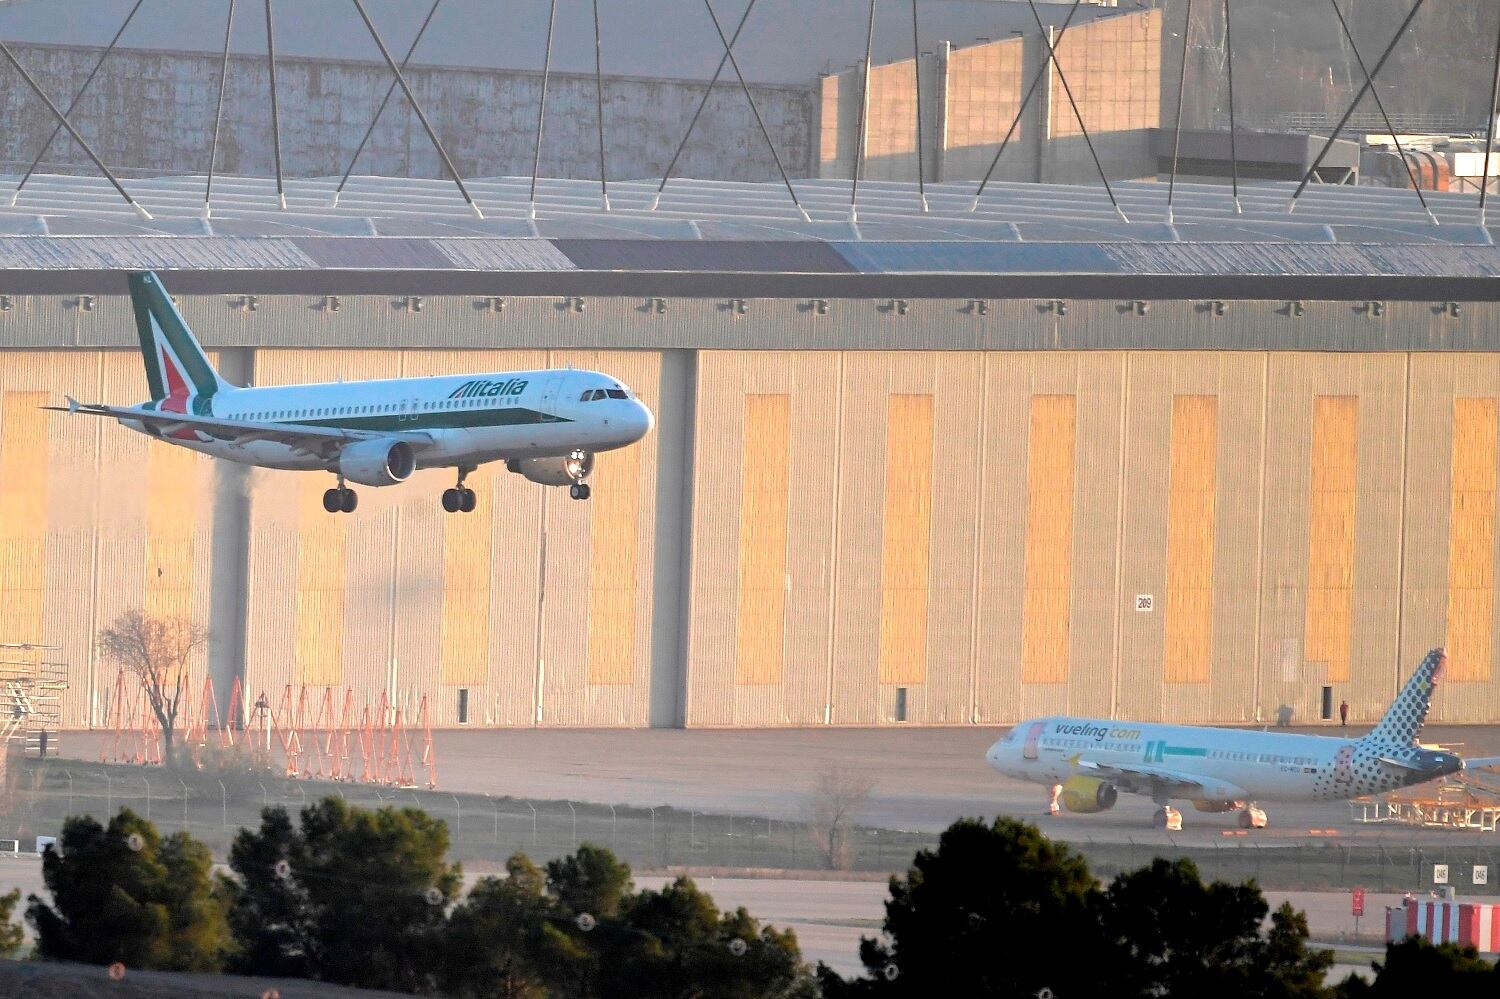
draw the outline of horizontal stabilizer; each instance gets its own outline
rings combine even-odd
[[[332,459],[347,444],[376,437],[395,437],[418,449],[432,445],[432,436],[424,432],[375,433],[308,424],[263,422],[142,408],[80,403],[70,397],[67,406],[42,406],[46,410],[112,418],[151,425],[160,433],[170,434],[184,428],[192,429],[210,437],[240,445],[266,440],[283,444],[300,452]]]

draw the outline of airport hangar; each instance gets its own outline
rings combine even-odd
[[[1270,722],[1285,705],[1302,721],[1318,717],[1326,688],[1369,719],[1428,647],[1446,643],[1452,659],[1432,717],[1447,722],[1500,720],[1495,597],[1500,256],[1466,196],[1428,193],[1442,226],[1429,223],[1412,192],[1314,185],[1288,216],[1289,184],[1244,187],[1238,216],[1224,187],[1177,185],[1174,224],[1166,223],[1164,183],[1116,184],[1124,223],[1099,188],[998,184],[972,214],[970,185],[930,186],[924,215],[912,184],[864,182],[853,222],[848,181],[798,180],[804,223],[776,185],[675,181],[651,212],[652,183],[611,184],[612,212],[599,211],[597,183],[546,180],[533,222],[523,179],[471,180],[484,222],[440,181],[357,179],[330,211],[331,180],[292,180],[284,213],[269,179],[219,179],[214,219],[200,219],[202,177],[130,181],[154,222],[125,212],[101,179],[37,177],[26,209],[0,216],[0,639],[59,645],[71,672],[64,727],[106,726],[115,673],[93,647],[96,631],[129,606],[207,621],[214,636],[206,659],[221,696],[238,675],[249,698],[308,685],[429,702],[435,726],[793,726],[997,724],[1052,711],[1199,722]],[[156,267],[229,379],[257,384],[569,365],[596,366],[627,380],[658,413],[658,429],[639,446],[600,456],[592,501],[580,504],[492,465],[473,477],[480,515],[443,515],[439,471],[364,496],[355,517],[322,512],[326,475],[243,471],[102,423],[38,410],[64,397],[137,402],[145,392],[123,273]]]

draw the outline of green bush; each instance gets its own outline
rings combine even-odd
[[[937,849],[919,851],[905,877],[892,877],[884,924],[886,940],[864,939],[860,949],[867,976],[849,982],[822,965],[818,976],[828,999],[871,996],[976,995],[1029,998],[1049,988],[1058,996],[1108,995],[1113,999],[1171,996],[1219,999],[1323,999],[1330,994],[1322,983],[1332,955],[1307,949],[1306,919],[1284,906],[1263,930],[1268,908],[1256,884],[1204,883],[1192,861],[1156,861],[1140,870],[1124,872],[1102,890],[1079,855],[1045,837],[1034,825],[1002,818],[990,825],[963,819],[943,832]]]
[[[301,976],[353,986],[420,992],[433,990],[444,954],[443,941],[448,909],[461,885],[461,867],[446,861],[449,842],[446,824],[415,808],[364,810],[348,806],[340,797],[328,797],[303,809],[296,829],[282,807],[264,809],[259,830],[240,830],[231,848],[230,865],[238,880],[224,884],[231,901],[230,919],[241,948],[234,968],[247,973]]]
[[[164,839],[152,823],[123,808],[105,828],[90,817],[71,817],[65,821],[58,843],[43,854],[43,878],[53,900],[50,906],[33,894],[28,900],[27,918],[36,930],[41,957],[101,964],[121,962],[130,967],[186,971],[212,971],[221,969],[232,946],[224,896],[211,877],[212,857],[205,846],[182,831]]]
[[[1388,944],[1384,962],[1371,962],[1376,975],[1372,983],[1351,975],[1338,985],[1335,993],[1339,999],[1408,999],[1414,996],[1493,996],[1500,992],[1500,967],[1480,958],[1475,948],[1447,944],[1437,945],[1418,937],[1410,937],[1401,942]]]
[[[0,958],[13,958],[19,955],[25,939],[23,927],[15,920],[15,911],[21,897],[20,889],[16,888],[4,895],[0,895]]]

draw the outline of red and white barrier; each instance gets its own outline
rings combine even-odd
[[[1425,900],[1407,899],[1403,911],[1399,909],[1388,910],[1388,937],[1394,941],[1413,935],[1424,937],[1434,943],[1450,943],[1473,946],[1484,952],[1500,952],[1500,904],[1449,900]]]

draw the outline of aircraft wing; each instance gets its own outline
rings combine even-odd
[[[1106,779],[1121,789],[1131,793],[1148,794],[1164,794],[1170,797],[1205,800],[1244,800],[1248,795],[1243,789],[1220,780],[1179,770],[1143,764],[1100,763],[1085,759],[1080,755],[1071,761],[1076,769]]]
[[[1477,769],[1481,769],[1500,768],[1500,757],[1467,757],[1463,759],[1464,769],[1468,770]]]
[[[85,404],[68,397],[68,406],[43,406],[48,410],[78,414],[126,419],[154,425],[165,435],[187,428],[235,444],[245,444],[263,440],[275,441],[305,453],[331,457],[347,444],[372,437],[398,437],[419,448],[431,441],[424,433],[373,433],[294,423],[271,423],[98,404]]]

